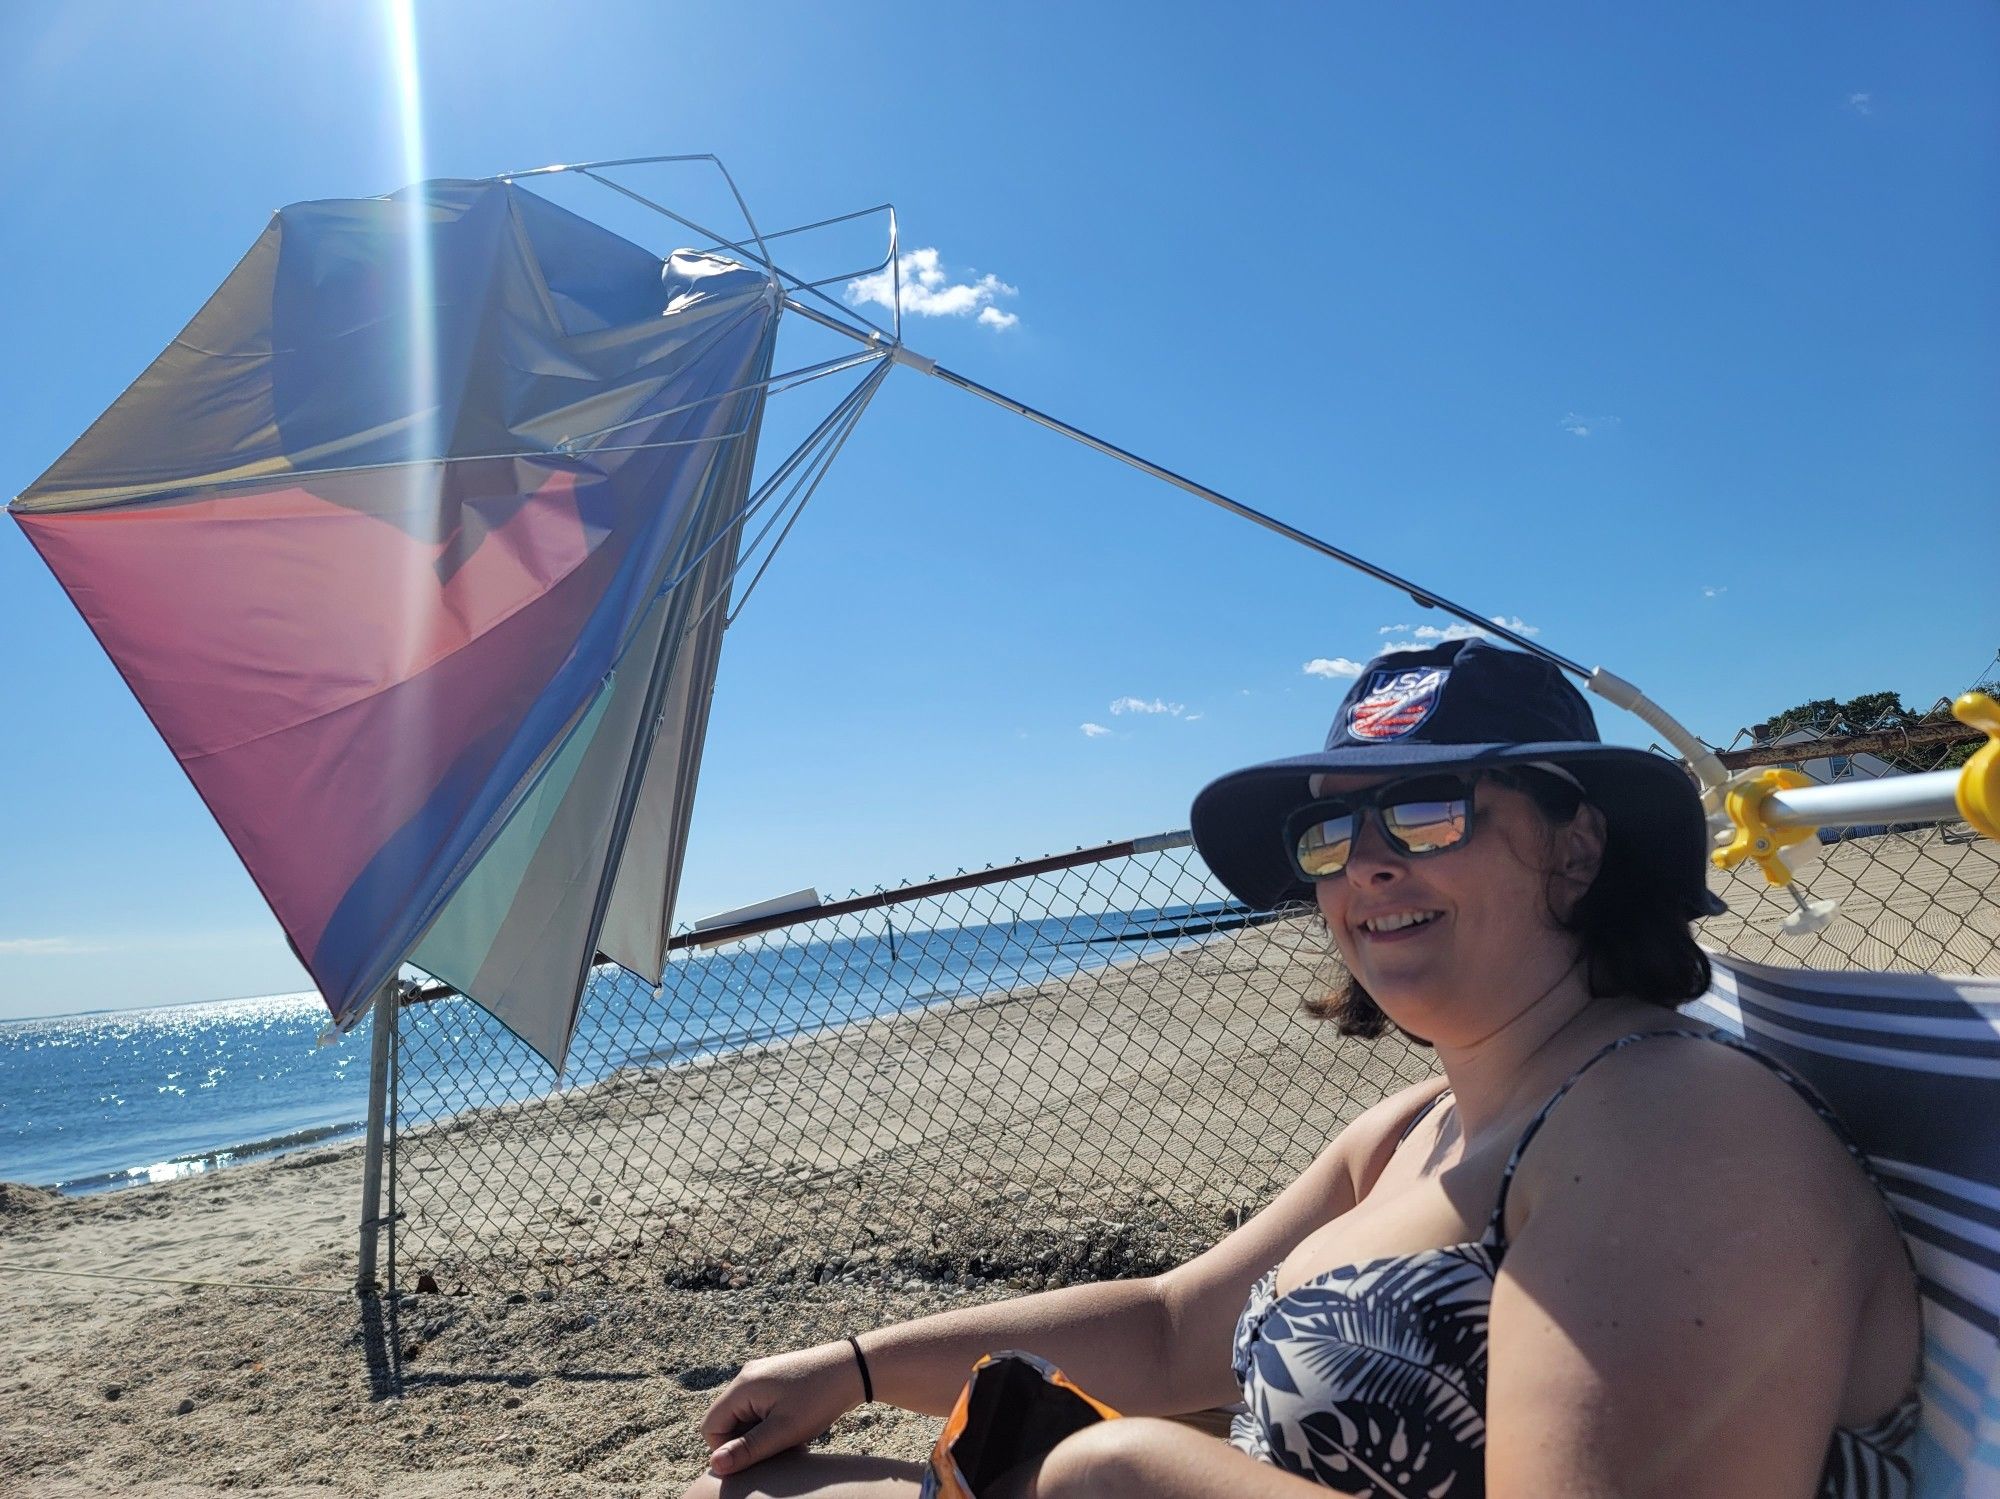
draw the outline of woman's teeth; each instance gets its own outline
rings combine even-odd
[[[1433,911],[1409,911],[1372,918],[1362,923],[1363,929],[1372,933],[1384,933],[1426,923],[1434,919],[1440,913]]]

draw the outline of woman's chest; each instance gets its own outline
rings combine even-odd
[[[1268,1277],[1255,1288],[1237,1331],[1234,1368],[1246,1402],[1245,1414],[1232,1429],[1232,1441],[1253,1455],[1342,1491],[1404,1496],[1478,1492],[1483,1456],[1489,1310],[1495,1264],[1484,1246],[1471,1242],[1340,1266],[1277,1295]],[[1372,1487],[1353,1488],[1364,1477]]]
[[[1438,1158],[1411,1159],[1407,1148],[1392,1158],[1356,1206],[1305,1235],[1276,1267],[1275,1287],[1290,1289],[1340,1268],[1479,1242],[1486,1236],[1506,1164],[1504,1152],[1485,1151],[1455,1161]]]

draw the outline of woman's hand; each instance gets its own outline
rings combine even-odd
[[[718,1396],[702,1419],[700,1430],[710,1449],[709,1471],[723,1477],[821,1436],[837,1419],[863,1402],[863,1387],[851,1347],[843,1340],[748,1362]]]

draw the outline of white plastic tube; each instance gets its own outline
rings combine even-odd
[[[1634,686],[1601,667],[1592,669],[1585,683],[1591,691],[1640,718],[1670,743],[1689,764],[1702,788],[1704,804],[1711,813],[1719,810],[1721,793],[1730,778],[1728,771],[1708,746]]]

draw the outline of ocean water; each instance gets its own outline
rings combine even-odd
[[[365,1126],[369,1068],[368,1022],[341,1039],[322,1045],[328,1017],[317,994],[310,993],[0,1022],[0,1179],[85,1193],[173,1178],[358,1135]],[[1160,951],[1238,921],[1218,905],[1202,905],[803,942],[781,948],[738,947],[676,960],[660,1007],[585,1006],[561,1086],[587,1085],[623,1067],[670,1065],[879,1015],[957,1000]],[[557,1084],[551,1070],[506,1041],[496,1022],[468,1002],[457,1000],[406,1009],[402,1025],[467,1057],[492,1059],[404,1091],[405,1116],[440,1117],[470,1106],[536,1096]]]

